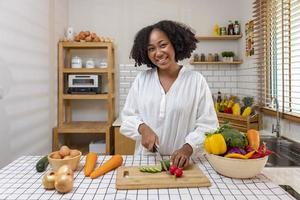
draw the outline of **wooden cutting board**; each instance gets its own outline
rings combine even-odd
[[[192,164],[194,165],[189,165],[185,170],[184,168],[183,176],[178,178],[174,178],[174,176],[168,174],[164,171],[159,173],[147,173],[139,171],[139,166],[122,166],[117,169],[116,189],[144,189],[175,188],[198,187],[207,187],[212,185],[206,175],[202,172],[198,165]]]

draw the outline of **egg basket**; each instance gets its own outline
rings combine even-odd
[[[74,172],[77,168],[79,164],[82,153],[80,151],[79,155],[70,158],[60,159],[55,159],[51,156],[59,151],[56,151],[51,153],[48,156],[48,160],[50,165],[55,172],[59,167],[60,167],[64,165],[69,165]]]

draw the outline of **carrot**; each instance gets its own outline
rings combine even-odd
[[[117,154],[118,155],[113,155],[110,160],[109,160],[99,167],[94,171],[90,174],[90,176],[93,180],[94,179],[102,175],[103,175],[108,172],[122,165],[123,161],[123,159],[121,155]]]
[[[96,162],[98,157],[96,153],[92,152],[91,152],[87,154],[86,159],[85,165],[84,168],[84,173],[87,178],[88,175],[89,177],[92,172],[93,172],[96,165]]]
[[[258,131],[254,129],[250,129],[248,130],[246,135],[250,146],[253,147],[254,150],[258,150],[258,149],[260,145],[260,135]]]

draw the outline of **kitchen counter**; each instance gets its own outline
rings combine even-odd
[[[207,161],[205,157],[201,156],[194,158],[194,162],[196,162],[212,183],[212,187],[190,188],[156,189],[136,190],[115,190],[116,174],[116,170],[112,171],[94,180],[84,177],[83,171],[83,167],[85,160],[84,156],[81,158],[79,170],[75,172],[74,176],[75,180],[72,192],[63,195],[58,193],[54,190],[45,190],[41,183],[44,173],[37,173],[35,169],[35,164],[42,157],[38,156],[23,156],[8,165],[0,170],[0,199],[86,199],[153,199],[235,199],[295,199],[265,175],[276,177],[281,172],[283,177],[288,178],[290,171],[284,170],[279,173],[280,169],[276,168],[269,169],[265,168],[263,173],[252,179],[233,179],[222,176],[216,173]],[[125,166],[133,166],[159,164],[159,162],[156,157],[151,156],[147,157],[135,156],[123,156]],[[98,163],[102,163],[110,158],[110,156],[99,156]],[[296,182],[300,183],[294,176]]]
[[[279,185],[288,185],[292,187],[296,192],[300,194],[300,167],[265,167],[262,173],[266,175],[269,178],[275,183]]]

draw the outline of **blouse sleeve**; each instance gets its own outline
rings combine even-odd
[[[127,96],[125,104],[123,109],[121,113],[121,118],[122,124],[121,122],[120,132],[124,135],[132,139],[137,140],[140,136],[138,129],[139,125],[143,123],[138,108],[138,80],[140,76],[138,75],[132,85]]]
[[[202,76],[200,90],[201,90],[199,98],[200,98],[198,106],[197,113],[196,125],[195,129],[186,136],[185,141],[187,143],[193,148],[193,154],[199,152],[202,147],[205,137],[205,133],[215,131],[219,125],[217,116],[214,107],[214,105],[211,92],[205,79]]]

